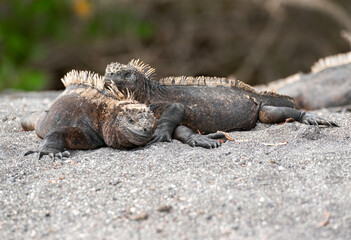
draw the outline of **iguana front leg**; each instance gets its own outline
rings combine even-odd
[[[206,135],[202,135],[195,133],[190,129],[188,127],[182,126],[178,126],[175,130],[173,136],[173,138],[178,140],[193,147],[197,146],[207,148],[216,148],[220,146],[221,142],[216,139],[226,139],[226,137],[224,133],[219,132]]]
[[[48,155],[51,159],[55,160],[56,156],[61,159],[64,157],[69,157],[70,155],[69,151],[64,151],[65,147],[65,143],[63,135],[61,131],[54,131],[45,135],[43,145],[40,150],[32,150],[28,151],[23,155],[26,156],[35,153],[39,153],[39,155],[38,159],[40,160],[43,156]]]
[[[318,116],[318,115],[308,112],[306,112],[292,108],[288,107],[267,106],[263,105],[260,109],[259,114],[259,121],[263,123],[271,123],[269,124],[283,122],[287,119],[291,118],[302,123],[309,125],[317,125],[334,126],[338,126],[335,122],[328,120]]]
[[[177,103],[170,103],[166,108],[162,114],[159,119],[158,124],[154,133],[152,139],[148,144],[151,144],[157,142],[171,142],[172,136],[174,130],[179,124],[183,118],[185,113],[185,108],[183,104]]]
[[[77,127],[63,127],[54,130],[45,135],[44,140],[43,147],[39,150],[31,150],[25,153],[25,157],[26,156],[33,153],[39,153],[39,159],[46,155],[50,156],[54,161],[57,156],[60,160],[64,157],[69,157],[70,153],[64,149],[91,149],[99,147],[104,145],[104,143],[97,134],[92,131],[88,134],[87,129],[83,130]]]

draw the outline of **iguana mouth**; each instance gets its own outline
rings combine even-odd
[[[128,139],[129,142],[135,145],[137,145],[139,146],[143,144],[147,144],[151,139],[152,138],[153,130],[144,129],[142,130],[136,130],[132,128],[128,128],[127,130],[128,130],[130,134],[129,133],[130,137]]]
[[[106,82],[106,79],[108,81],[112,81],[113,78],[117,76],[113,76],[112,73],[107,73],[107,75],[106,73],[104,77]],[[118,80],[124,80],[120,77],[118,77]]]

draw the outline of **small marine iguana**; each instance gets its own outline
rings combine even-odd
[[[132,60],[128,64],[112,63],[107,66],[105,74],[106,81],[114,82],[122,92],[131,92],[133,98],[142,103],[150,104],[150,108],[154,110],[156,116],[159,120],[151,143],[163,141],[171,141],[172,136],[177,139],[192,146],[210,147],[216,147],[220,145],[215,139],[224,137],[221,133],[213,133],[219,131],[248,130],[253,128],[258,120],[264,123],[276,123],[283,122],[289,118],[308,124],[318,125],[337,126],[334,122],[322,118],[313,114],[295,109],[295,104],[292,98],[269,92],[258,92],[248,85],[240,81],[232,79],[211,77],[170,77],[155,81],[155,70],[148,65],[144,64],[138,60]],[[195,130],[205,134],[212,133],[208,136],[194,133]]]
[[[301,73],[297,73],[289,77],[271,82],[266,85],[260,85],[255,87],[256,89],[263,90],[270,90],[282,94],[288,95],[294,98],[298,106],[303,109],[310,110],[325,108],[348,106],[351,105],[351,52],[343,54],[340,54],[321,59],[311,67],[311,73],[305,74]]]
[[[69,152],[63,149],[92,149],[107,146],[119,149],[126,149],[134,147],[146,145],[152,137],[156,120],[153,113],[147,106],[129,98],[124,96],[118,89],[114,83],[109,83],[105,82],[104,78],[96,74],[85,71],[77,71],[73,70],[66,74],[62,80],[66,88],[52,104],[48,111],[35,113],[25,118],[21,121],[22,128],[27,131],[34,130],[39,137],[45,139],[41,149],[36,151],[28,151],[25,155],[38,152],[40,158],[45,155],[49,155],[53,159],[56,155],[60,158],[69,156]]]

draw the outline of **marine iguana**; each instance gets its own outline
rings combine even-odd
[[[248,85],[240,81],[233,79],[210,77],[170,77],[155,81],[155,70],[148,65],[138,60],[132,60],[128,64],[112,63],[107,66],[105,73],[105,80],[114,82],[121,91],[130,92],[137,101],[150,105],[159,121],[151,143],[162,141],[171,141],[172,133],[174,138],[192,146],[211,147],[218,147],[218,141],[212,139],[224,137],[219,134],[208,137],[193,132],[198,131],[205,134],[220,131],[247,130],[254,128],[258,120],[264,123],[278,123],[290,118],[306,124],[335,126],[336,124],[311,113],[301,111],[294,108],[296,106],[292,98],[269,92],[258,92]]]
[[[333,110],[351,110],[351,52],[348,52],[320,59],[311,67],[311,72],[307,74],[297,73],[286,78],[273,81],[265,85],[261,85],[255,86],[256,89],[263,90],[270,90],[281,94],[285,94],[294,97],[298,106],[301,108],[308,110],[312,110],[324,108],[333,108]],[[340,32],[342,37],[351,46],[351,32],[344,30]]]
[[[152,136],[156,120],[153,114],[147,106],[125,96],[121,93],[113,82],[109,83],[105,82],[104,78],[97,74],[86,71],[77,71],[73,70],[66,74],[62,80],[66,88],[52,104],[49,110],[42,113],[35,113],[23,119],[21,123],[24,130],[34,130],[39,137],[45,139],[41,150],[33,151],[28,151],[25,155],[38,152],[40,158],[45,155],[49,155],[51,158],[69,156],[69,152],[63,149],[92,149],[107,146],[119,149],[126,149],[134,147],[146,145]]]
[[[267,84],[268,85],[261,85],[254,87],[257,89],[274,91],[280,94],[288,95],[294,98],[298,106],[303,109],[310,110],[325,108],[348,106],[351,105],[351,52],[348,53],[340,54],[321,59],[311,67],[311,73],[305,74],[301,73],[297,73],[284,79],[277,80]]]

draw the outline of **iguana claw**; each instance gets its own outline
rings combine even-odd
[[[312,113],[308,112],[306,112],[302,119],[302,121],[304,124],[311,125],[323,125],[331,127],[338,127],[338,124],[332,121],[327,120]]]
[[[154,143],[161,142],[172,142],[172,140],[170,136],[166,135],[155,135],[154,133],[153,138],[147,145],[150,145]]]
[[[27,151],[24,155],[25,156],[35,153],[39,153],[38,158],[39,161],[43,156],[48,155],[51,159],[55,161],[56,157],[58,157],[61,161],[65,156],[66,158],[70,157],[70,152],[68,151],[60,152],[62,151],[56,151],[38,150],[34,150],[36,151],[30,150],[31,151]]]
[[[193,147],[197,146],[207,148],[209,149],[214,148],[221,146],[221,142],[217,140],[220,139],[226,139],[225,134],[223,133],[217,132],[219,133],[214,133],[206,135],[195,134],[191,136],[190,137],[187,141],[187,144]]]
[[[172,142],[172,138],[168,131],[158,131],[157,132],[158,128],[153,135],[152,138],[152,140],[146,145],[150,145],[157,142]]]

